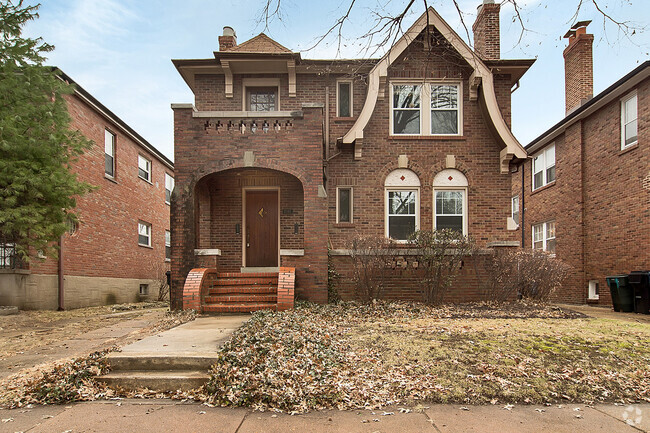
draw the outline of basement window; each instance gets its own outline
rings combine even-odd
[[[598,280],[590,280],[588,284],[588,299],[593,300],[598,300],[599,298],[599,284]]]
[[[149,285],[147,284],[140,284],[139,287],[139,295],[141,295],[145,296],[149,294]]]

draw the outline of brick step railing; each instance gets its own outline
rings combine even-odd
[[[295,279],[295,268],[280,268],[279,273],[218,273],[213,269],[194,269],[188,274],[183,293],[183,309],[194,309],[203,313],[233,313],[250,312],[264,309],[279,310],[285,310],[293,307]]]

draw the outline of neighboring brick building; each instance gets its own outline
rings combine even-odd
[[[524,247],[549,250],[573,267],[570,278],[556,296],[559,301],[574,303],[595,302],[611,306],[611,300],[605,276],[650,269],[650,157],[649,137],[650,62],[646,62],[593,98],[592,53],[593,35],[585,33],[588,22],[579,22],[567,34],[569,45],[564,52],[566,73],[566,117],[528,145],[526,149],[532,158],[521,165],[513,177],[513,202],[521,224],[518,230]]]
[[[380,60],[307,60],[262,34],[238,46],[233,29],[226,27],[212,59],[174,60],[175,66],[195,95],[195,104],[173,104],[177,190],[172,203],[172,306],[179,309],[183,303],[183,286],[192,268],[217,268],[192,274],[185,296],[185,308],[203,304],[204,311],[237,311],[271,307],[276,303],[270,291],[264,291],[265,300],[254,299],[255,290],[237,291],[237,279],[256,271],[282,275],[295,268],[295,289],[298,296],[317,302],[327,302],[328,246],[336,269],[350,277],[349,241],[357,232],[405,240],[414,229],[454,228],[476,239],[480,247],[519,245],[519,237],[508,222],[510,215],[511,166],[527,155],[510,131],[510,90],[534,61],[499,59],[499,5],[485,0],[474,26],[476,47],[482,48],[480,57],[430,7]],[[384,294],[385,298],[423,299],[416,273],[397,269]],[[448,300],[476,300],[478,286],[472,264],[467,263]],[[354,296],[349,278],[342,279],[343,296]],[[396,250],[400,263],[411,263],[407,252]],[[202,294],[200,280],[213,287]]]
[[[42,261],[37,259],[19,269],[12,269],[11,245],[0,245],[0,305],[15,305],[23,309],[55,309],[62,304],[65,309],[155,298],[158,290],[157,282],[169,267],[169,233],[170,197],[173,188],[174,164],[79,85],[73,95],[65,95],[71,119],[71,128],[78,130],[95,143],[72,166],[79,180],[95,185],[97,189],[77,199],[77,212],[81,222],[62,237],[62,261],[50,257]],[[63,298],[60,297],[60,274],[63,282]],[[62,79],[74,83],[69,77],[62,73]]]

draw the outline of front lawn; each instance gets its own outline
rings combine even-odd
[[[555,307],[521,303],[500,305],[476,304],[434,308],[419,304],[378,302],[370,305],[347,304],[322,306],[303,304],[288,312],[258,312],[241,328],[223,348],[212,373],[212,378],[199,397],[213,404],[270,408],[294,412],[326,407],[357,408],[424,401],[444,403],[527,403],[619,401],[650,401],[650,324],[586,318],[580,314]]]

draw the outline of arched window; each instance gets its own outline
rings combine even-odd
[[[435,176],[433,183],[434,215],[433,226],[435,230],[450,229],[458,231],[464,235],[468,235],[468,213],[467,194],[468,184],[467,179],[463,173],[454,169],[444,169]]]
[[[418,176],[410,170],[406,169],[397,169],[390,173],[385,180],[385,232],[386,236],[397,241],[406,241],[413,232],[419,229],[420,208],[420,182]]]

